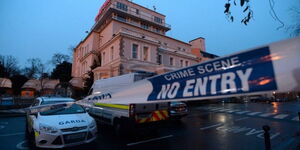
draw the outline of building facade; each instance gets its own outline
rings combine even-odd
[[[98,14],[95,19],[95,23],[91,30],[83,41],[80,42],[76,47],[73,54],[72,77],[86,77],[87,72],[91,70],[91,65],[95,80],[116,76],[133,72],[148,72],[160,74],[198,63],[204,59],[200,52],[205,50],[205,38],[198,38],[187,43],[165,35],[167,31],[171,30],[171,26],[165,22],[165,15],[159,13],[134,3],[127,0],[107,0],[100,9]]]

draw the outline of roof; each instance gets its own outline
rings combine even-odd
[[[200,53],[202,53],[204,57],[215,58],[220,56],[210,53],[206,52],[205,52],[200,50]]]
[[[203,37],[200,37],[196,38],[192,40],[189,41],[189,43],[198,39],[206,39]]]
[[[23,88],[30,88],[38,90],[38,88],[40,84],[38,80],[34,79],[31,79],[27,81],[27,83],[26,81],[22,87]]]
[[[156,13],[165,17],[167,17],[165,15],[154,10],[148,8],[139,4],[135,3],[131,1],[127,1],[132,4],[143,8],[152,12]]]
[[[39,97],[43,100],[41,101],[62,101],[71,102],[75,101],[75,100],[71,98],[61,97]]]
[[[46,89],[55,89],[55,87],[59,84],[59,80],[52,80],[46,79],[44,80],[43,81],[43,88]]]
[[[0,89],[1,87],[6,88],[12,88],[12,83],[10,79],[6,78],[0,78]]]
[[[41,90],[41,84],[40,80],[32,79],[28,80],[22,87],[23,88],[31,88],[37,90]],[[43,87],[43,89],[55,89],[56,85],[59,84],[59,80],[53,80],[47,79],[43,79],[42,83]]]
[[[84,83],[82,78],[80,77],[75,77],[73,78],[69,81],[69,82],[73,87],[82,88],[84,87]]]

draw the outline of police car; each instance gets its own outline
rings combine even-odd
[[[188,108],[186,104],[186,103],[178,101],[179,102],[172,102],[170,103],[170,107],[169,114],[171,119],[179,120],[183,117],[187,115],[188,115]]]
[[[29,110],[33,110],[38,107],[50,107],[50,109],[46,109],[46,111],[34,112],[31,111],[27,112],[27,117],[26,132],[28,136],[30,143],[37,147],[44,148],[60,148],[82,144],[91,142],[96,139],[97,128],[95,120],[86,112],[84,108],[77,104],[71,102],[75,100],[70,98],[52,97],[40,97],[35,100]],[[68,103],[68,105],[59,106],[59,104],[65,104]],[[56,105],[60,107],[51,107]]]

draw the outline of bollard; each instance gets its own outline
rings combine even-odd
[[[269,129],[270,131],[270,127],[267,125],[265,125],[261,128],[263,128],[264,132],[265,148],[265,150],[271,150],[270,136]]]
[[[298,117],[300,122],[300,112],[298,112]]]

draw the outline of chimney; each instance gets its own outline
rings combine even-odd
[[[205,52],[206,51],[205,46],[205,38],[201,37],[197,38],[193,40],[192,39],[189,43],[193,46],[190,47],[193,49],[198,49]]]
[[[201,62],[202,56],[200,52],[200,51],[204,51],[204,52],[206,51],[205,46],[205,39],[201,37],[197,38],[193,40],[189,41],[189,44],[191,44],[191,50],[192,54],[198,57],[199,59],[200,57],[199,61]]]

